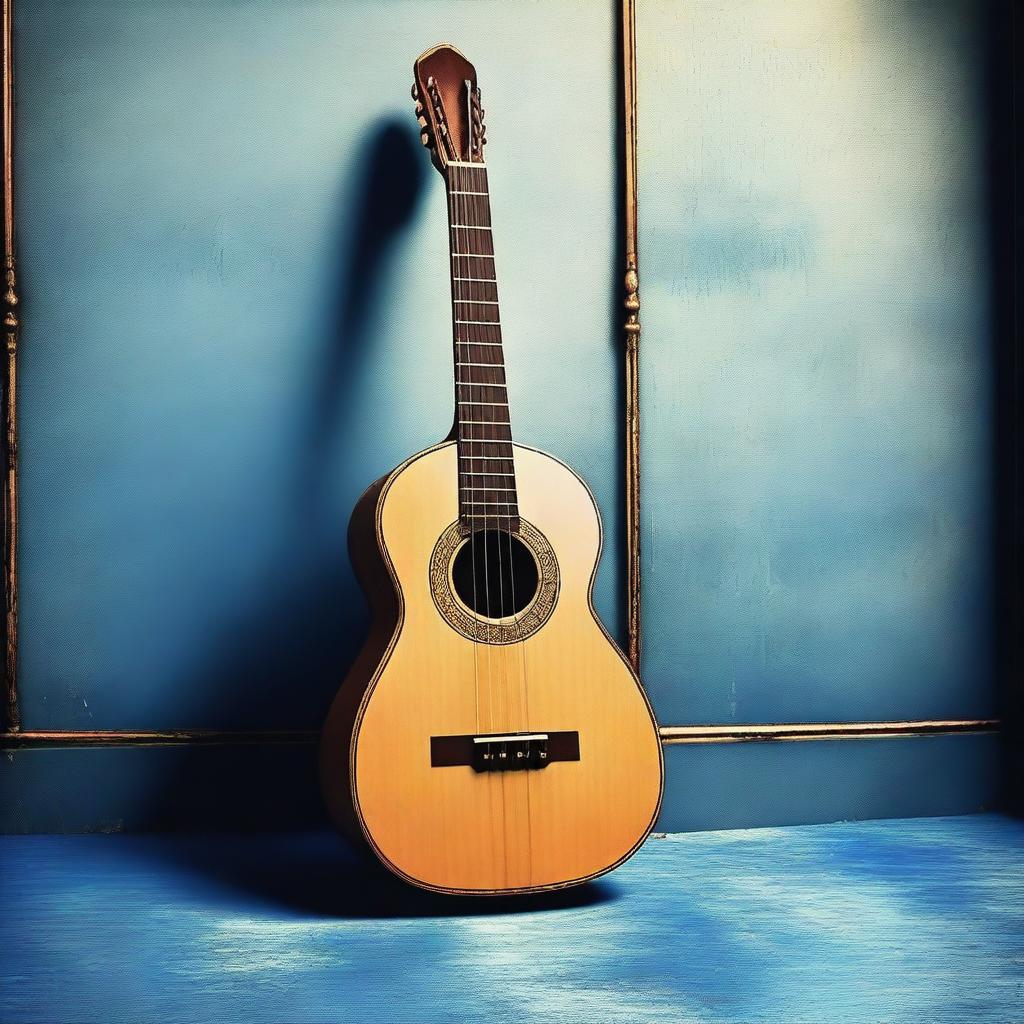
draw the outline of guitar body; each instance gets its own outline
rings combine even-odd
[[[321,742],[323,787],[334,818],[399,876],[421,887],[448,892],[488,894],[555,889],[595,877],[625,860],[647,836],[659,811],[663,781],[662,748],[653,714],[637,678],[598,620],[590,600],[601,545],[601,527],[596,505],[586,485],[561,462],[532,448],[514,445],[521,538],[537,562],[535,592],[520,613],[478,622],[459,599],[451,567],[469,541],[458,536],[457,447],[449,441],[415,456],[367,491],[352,517],[350,547],[375,617],[370,638],[333,705]],[[459,759],[453,738],[526,735],[576,737],[572,759],[558,760],[553,739],[547,765],[517,770],[480,770],[472,764],[434,763]],[[522,743],[504,742],[505,754],[531,756]]]

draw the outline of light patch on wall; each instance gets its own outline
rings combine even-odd
[[[836,0],[830,3],[649,5],[640,12],[640,203],[643,333],[646,678],[675,721],[865,719],[987,712],[993,702],[988,660],[990,355],[982,98],[983,38],[977,13],[966,4],[902,5]]]

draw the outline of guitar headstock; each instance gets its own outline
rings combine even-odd
[[[414,82],[412,93],[421,129],[421,141],[430,149],[432,162],[443,174],[450,161],[483,163],[483,150],[486,140],[480,94],[473,65],[455,48],[448,44],[440,44],[423,53],[414,63]]]

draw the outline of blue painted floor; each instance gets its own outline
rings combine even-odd
[[[86,1022],[488,1021],[493,1022],[783,1022],[787,1024],[1024,1022],[1024,823],[988,815],[676,835],[652,839],[633,860],[602,882],[552,898],[516,903],[445,899],[411,891],[354,862],[333,836],[280,837],[32,836],[0,839],[0,1021]]]

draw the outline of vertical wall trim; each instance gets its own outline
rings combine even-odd
[[[625,273],[624,277],[625,299],[625,467],[628,655],[635,671],[640,672],[641,647],[640,481],[640,446],[639,373],[640,310],[637,246],[637,185],[636,162],[637,147],[636,92],[635,0],[622,0],[622,24],[624,117]]]
[[[13,0],[3,0],[2,53],[3,214],[4,226],[4,269],[3,324],[6,354],[3,401],[4,417],[4,480],[3,503],[4,524],[5,658],[5,725],[10,732],[17,732],[21,727],[17,682],[18,627],[18,587],[17,564],[18,510],[17,405],[17,358],[19,323],[15,246],[13,150],[14,146],[14,77]]]

